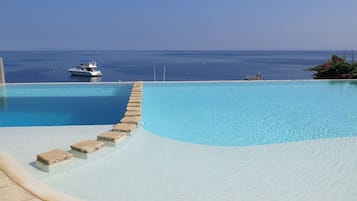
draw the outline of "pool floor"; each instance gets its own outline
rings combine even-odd
[[[47,177],[43,180],[65,192],[86,200],[104,200],[108,201],[121,200],[145,200],[150,201],[165,200],[180,201],[185,200],[200,201],[233,200],[256,201],[260,200],[291,201],[314,201],[318,200],[331,201],[351,201],[357,197],[357,176],[356,171],[357,151],[356,147],[357,137],[325,139],[248,147],[230,147],[199,145],[176,141],[160,137],[140,128],[138,132],[122,147],[100,159],[91,161],[86,165],[63,173]]]

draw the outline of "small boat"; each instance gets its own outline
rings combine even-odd
[[[69,72],[73,75],[82,76],[97,77],[101,77],[102,75],[101,71],[100,70],[96,70],[97,66],[95,61],[93,61],[86,64],[81,64],[78,66],[73,67],[68,69]]]
[[[246,80],[262,80],[262,75],[259,71],[255,76],[253,75],[254,76],[250,75],[246,76],[245,79]]]

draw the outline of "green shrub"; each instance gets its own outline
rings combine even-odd
[[[350,64],[343,58],[341,58],[336,55],[332,55],[331,58],[322,64],[314,67],[309,68],[308,70],[317,72],[314,75],[314,79],[356,79],[357,77],[357,63]]]

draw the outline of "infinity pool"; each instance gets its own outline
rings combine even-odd
[[[161,136],[191,143],[228,146],[244,146],[281,143],[285,142],[327,138],[357,136],[357,109],[356,105],[357,95],[357,81],[291,81],[273,82],[239,82],[185,83],[144,84],[143,119],[145,129]]]
[[[118,122],[119,118],[124,114],[131,87],[129,84],[12,84],[0,88],[0,126],[43,126],[66,125],[88,125],[111,124]]]
[[[143,126],[139,127],[126,143],[114,148],[105,147],[106,154],[86,160],[74,160],[73,167],[51,174],[45,174],[36,170],[36,175],[43,181],[64,192],[85,200],[99,201],[136,200],[156,201],[160,200],[229,201],[233,200],[256,201],[260,200],[291,201],[314,201],[318,200],[331,201],[350,201],[355,199],[357,195],[356,185],[357,181],[356,167],[357,155],[357,110],[355,104],[357,97],[357,81],[280,81],[278,82],[247,82],[175,83],[145,83],[143,99]],[[59,122],[74,123],[73,119],[91,119],[94,123],[107,118],[100,115],[108,115],[117,120],[125,108],[131,86],[105,84],[91,85],[28,85],[10,86],[2,91],[1,107],[0,120],[4,121],[13,115],[10,119],[18,125],[23,125],[31,122],[33,118],[42,124],[47,121],[40,113],[53,114],[52,124]],[[102,126],[16,127],[0,128],[1,137],[0,147],[17,157],[26,165],[32,163],[37,154],[56,147],[66,150],[72,142],[85,139],[94,139],[100,133],[109,129],[111,125]],[[72,111],[78,109],[78,114],[71,117],[72,121],[62,120],[61,115],[65,110]],[[72,98],[76,99],[86,107],[72,105]],[[82,111],[92,105],[99,110],[90,112]],[[43,99],[47,99],[35,109],[34,105]],[[27,139],[36,139],[29,143]],[[23,118],[30,114],[31,118]],[[89,105],[86,101],[92,101]]]

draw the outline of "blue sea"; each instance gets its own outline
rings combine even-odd
[[[304,69],[320,64],[325,61],[333,54],[343,55],[343,51],[118,51],[53,51],[42,51],[0,51],[0,57],[4,59],[5,69],[6,81],[10,83],[45,82],[86,82],[90,81],[99,82],[111,82],[141,80],[147,81],[158,80],[163,80],[165,68],[166,72],[165,81],[172,81],[213,80],[242,80],[248,75],[254,75],[261,71],[264,80],[312,79],[313,73]],[[88,62],[93,60],[97,61],[99,69],[105,74],[100,78],[94,78],[71,76],[66,69],[79,64]]]

